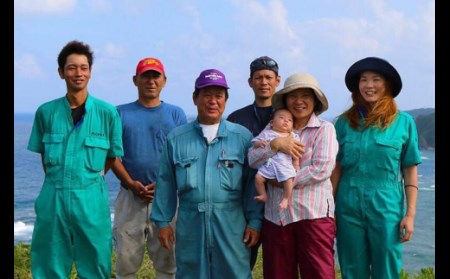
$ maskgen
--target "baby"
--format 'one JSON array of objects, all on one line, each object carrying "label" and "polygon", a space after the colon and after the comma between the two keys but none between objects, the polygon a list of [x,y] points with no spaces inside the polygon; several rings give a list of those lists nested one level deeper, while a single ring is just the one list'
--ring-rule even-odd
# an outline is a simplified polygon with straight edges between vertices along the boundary
[{"label": "baby", "polygon": [[[261,202],[267,202],[267,195],[265,185],[268,179],[277,179],[277,181],[283,184],[283,197],[279,205],[279,211],[286,209],[290,201],[293,189],[293,181],[297,171],[300,167],[300,162],[299,158],[294,158],[290,155],[282,152],[277,152],[274,156],[267,161],[267,163],[260,167],[255,177],[255,183],[258,194],[254,199]],[[252,141],[255,148],[263,147],[276,137],[287,137],[292,134],[294,139],[299,140],[299,136],[293,132],[293,115],[286,109],[278,109],[273,114],[270,124],[270,129],[265,129],[257,136]]]}]

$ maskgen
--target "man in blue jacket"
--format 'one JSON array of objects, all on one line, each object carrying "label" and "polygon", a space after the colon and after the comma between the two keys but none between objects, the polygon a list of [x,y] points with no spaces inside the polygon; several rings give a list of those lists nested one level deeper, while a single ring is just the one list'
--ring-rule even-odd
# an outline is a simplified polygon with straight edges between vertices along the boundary
[{"label": "man in blue jacket", "polygon": [[151,218],[160,229],[159,238],[163,247],[170,248],[175,239],[174,233],[170,224],[178,208],[175,251],[177,268],[176,278],[245,278],[252,278],[250,266],[250,250],[259,240],[263,214],[262,205],[253,199],[256,193],[252,178],[255,174],[248,166],[246,155],[251,143],[252,135],[248,130],[240,125],[232,123],[222,118],[228,96],[228,86],[224,74],[215,68],[202,71],[196,80],[193,100],[198,112],[197,119],[188,124],[177,127],[169,133],[161,157]]}]

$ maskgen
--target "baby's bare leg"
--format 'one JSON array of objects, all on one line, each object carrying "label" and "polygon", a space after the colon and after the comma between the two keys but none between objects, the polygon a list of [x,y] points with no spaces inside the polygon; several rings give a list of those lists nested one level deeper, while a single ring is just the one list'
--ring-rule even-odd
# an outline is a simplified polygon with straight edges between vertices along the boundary
[{"label": "baby's bare leg", "polygon": [[283,193],[283,197],[279,205],[279,209],[280,211],[286,209],[288,206],[290,202],[292,194],[293,188],[293,182],[294,178],[291,178],[283,182],[283,187],[284,191]]},{"label": "baby's bare leg", "polygon": [[261,202],[266,202],[267,200],[267,195],[265,187],[266,180],[267,181],[265,177],[264,177],[258,173],[255,176],[255,186],[258,193],[258,194],[254,199]]}]

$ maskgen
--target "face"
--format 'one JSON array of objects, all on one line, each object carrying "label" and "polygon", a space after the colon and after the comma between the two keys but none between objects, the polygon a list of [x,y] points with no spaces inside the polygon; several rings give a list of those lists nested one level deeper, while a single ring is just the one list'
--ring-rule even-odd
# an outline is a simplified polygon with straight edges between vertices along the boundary
[{"label": "face", "polygon": [[386,80],[383,76],[378,73],[370,71],[366,71],[361,73],[359,81],[359,91],[363,99],[368,103],[372,105],[374,104],[381,98],[387,94]]},{"label": "face", "polygon": [[273,130],[278,131],[276,132],[288,133],[292,131],[293,127],[293,117],[291,113],[287,110],[285,109],[281,109],[283,110],[277,110],[273,118],[270,122]]},{"label": "face", "polygon": [[144,72],[139,75],[133,77],[133,81],[135,85],[138,89],[138,95],[140,100],[146,100],[159,99],[160,94],[166,83],[166,77],[157,71],[150,70],[145,72]]},{"label": "face", "polygon": [[263,100],[270,99],[275,92],[277,87],[280,82],[280,78],[274,71],[265,69],[264,70],[254,71],[253,76],[248,79],[249,86],[253,89],[255,95],[255,99],[261,99]]},{"label": "face", "polygon": [[222,87],[218,86],[209,86],[204,88],[200,89],[198,95],[193,94],[193,99],[194,103],[197,107],[199,123],[209,125],[219,123],[221,119],[223,113],[225,109],[226,101],[226,89]]},{"label": "face", "polygon": [[287,94],[286,99],[286,108],[293,114],[295,121],[295,129],[303,128],[307,123],[314,110],[315,104],[315,95],[312,89],[308,88],[299,88]]},{"label": "face", "polygon": [[84,55],[76,54],[72,54],[67,56],[66,63],[63,69],[58,69],[59,74],[61,78],[65,80],[68,92],[78,92],[87,90],[87,85],[91,76],[91,69],[90,69],[87,57]]}]

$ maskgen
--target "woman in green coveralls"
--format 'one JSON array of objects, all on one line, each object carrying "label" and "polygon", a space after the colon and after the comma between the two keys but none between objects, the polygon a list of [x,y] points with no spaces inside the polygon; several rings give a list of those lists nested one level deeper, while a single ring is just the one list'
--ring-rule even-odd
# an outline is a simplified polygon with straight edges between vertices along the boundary
[{"label": "woman in green coveralls", "polygon": [[[402,87],[402,81],[397,71],[388,61],[375,57],[368,57],[353,64],[346,73],[345,80],[347,88],[351,91],[353,103],[350,109],[343,113],[335,124],[339,146],[336,168],[331,176],[335,192],[336,204],[337,245],[338,257],[343,279],[390,278],[399,278],[402,262],[402,243],[410,240],[413,234],[418,190],[418,180],[417,165],[421,163],[416,126],[412,116],[398,110],[394,99],[399,93]],[[406,212],[403,203],[406,194]]]},{"label": "woman in green coveralls", "polygon": [[122,129],[119,115],[115,107],[88,94],[87,85],[91,75],[93,56],[89,46],[77,41],[71,41],[63,48],[58,56],[59,76],[66,81],[67,92],[65,96],[48,102],[40,106],[36,113],[27,149],[41,154],[45,178],[41,191],[35,202],[36,220],[31,243],[31,266],[33,279],[53,279],[68,278],[74,261],[79,278],[109,279],[111,274],[112,233],[108,194],[103,174],[118,155],[123,156],[122,141]]}]

